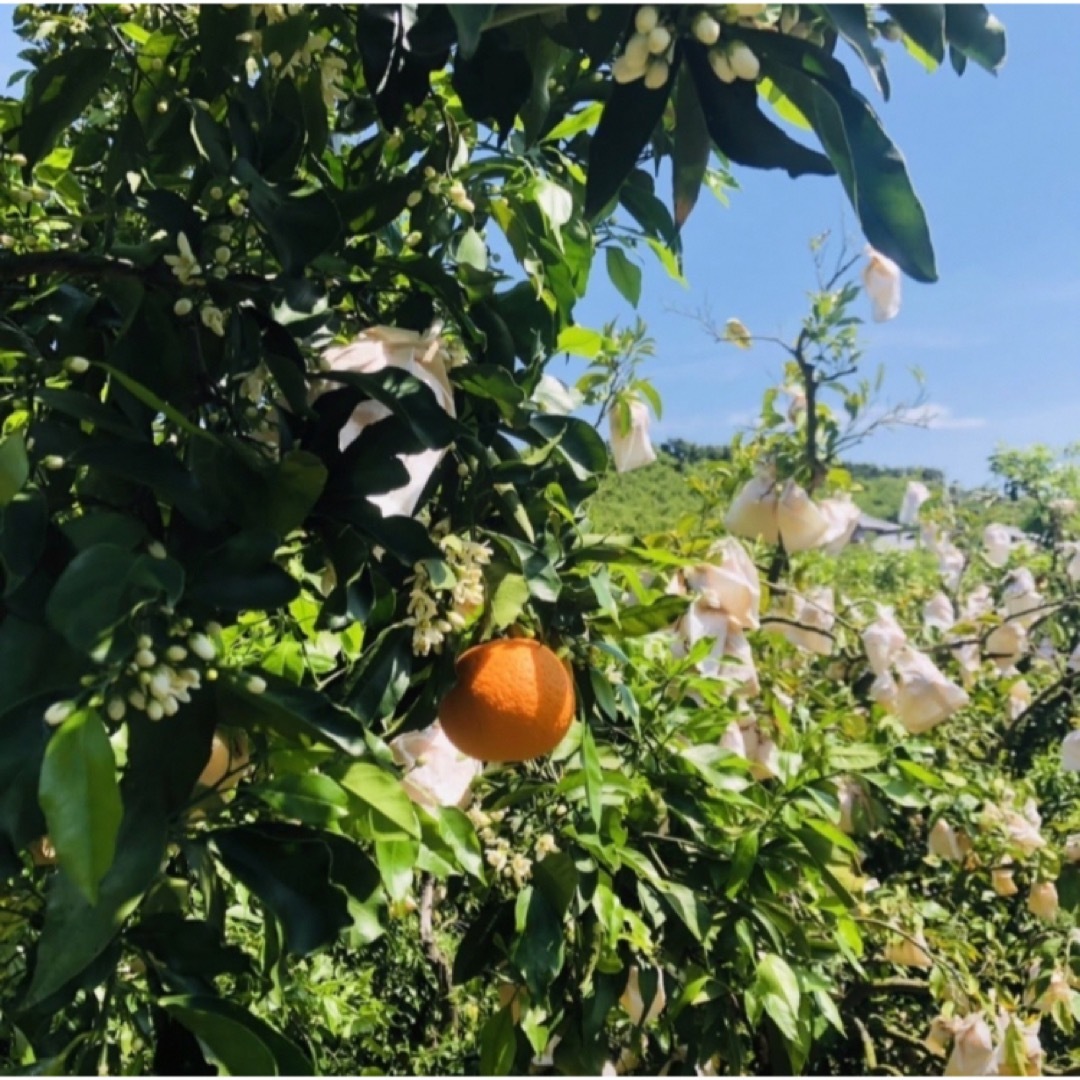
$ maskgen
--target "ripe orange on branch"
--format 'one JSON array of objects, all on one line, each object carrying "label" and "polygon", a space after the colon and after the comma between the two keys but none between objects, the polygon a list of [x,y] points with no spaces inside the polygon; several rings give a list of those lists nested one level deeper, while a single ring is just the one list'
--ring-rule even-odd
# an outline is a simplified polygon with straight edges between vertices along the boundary
[{"label": "ripe orange on branch", "polygon": [[575,690],[567,665],[548,647],[534,640],[523,638],[505,638],[476,646],[463,653],[457,661],[457,683],[441,703],[439,716],[444,733],[463,754],[485,761],[519,762],[547,754],[555,748],[568,731],[575,712]]}]

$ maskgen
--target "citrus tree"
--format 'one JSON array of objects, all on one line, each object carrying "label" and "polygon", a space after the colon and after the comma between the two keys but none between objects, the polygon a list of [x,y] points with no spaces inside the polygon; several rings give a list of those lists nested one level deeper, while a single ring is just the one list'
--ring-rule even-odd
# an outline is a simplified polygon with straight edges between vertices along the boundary
[{"label": "citrus tree", "polygon": [[[519,1071],[531,1061],[565,1071],[839,1069],[889,1053],[917,1017],[881,1008],[867,954],[877,930],[929,958],[939,1041],[974,1047],[1004,1005],[996,1063],[1028,1068],[1015,979],[971,984],[976,959],[933,947],[922,925],[964,905],[909,911],[922,868],[894,858],[915,831],[913,780],[947,796],[961,776],[974,797],[997,776],[949,771],[937,742],[900,739],[914,687],[941,685],[883,616],[834,609],[822,593],[846,567],[821,557],[854,528],[838,460],[850,433],[823,399],[838,390],[849,415],[866,414],[868,391],[851,385],[856,286],[829,281],[790,352],[803,403],[790,430],[769,398],[762,433],[716,466],[697,525],[649,542],[595,534],[584,507],[612,457],[595,427],[569,414],[585,400],[609,420],[617,469],[649,462],[645,331],[592,330],[573,321],[598,253],[619,293],[637,304],[645,260],[679,276],[682,229],[704,185],[721,193],[741,166],[838,177],[875,252],[866,286],[887,318],[897,275],[935,280],[930,233],[901,156],[838,57],[858,57],[887,97],[886,41],[932,66],[997,68],[1005,57],[1002,26],[980,6],[191,6],[17,7],[25,70],[1,105],[0,560],[0,829],[3,1040],[13,1064],[42,1071],[294,1073],[393,1066]],[[892,882],[878,905],[855,888],[864,851],[844,828],[843,807],[858,806]],[[755,672],[763,588],[776,626],[811,627],[810,659],[770,649]],[[1058,976],[1055,1022],[1067,1030],[1071,953],[1048,931],[1040,980]],[[1048,789],[994,792],[1005,834],[1028,795],[1074,806],[1039,746]],[[862,568],[910,606],[934,570]],[[1030,941],[1028,915],[1006,926],[995,907],[967,943]],[[543,371],[562,350],[592,363],[574,394]],[[1052,604],[1059,647],[1069,638],[1071,593],[1058,558]],[[997,680],[966,702],[986,721],[1001,704]],[[951,575],[964,525],[934,541]],[[1061,702],[1063,680],[1049,672],[1031,707]],[[1057,846],[1031,866],[1041,886],[1062,868]],[[984,626],[1015,649],[1015,611]],[[838,668],[819,657],[823,631],[844,646]],[[373,1011],[348,988],[352,978],[386,1005]],[[386,1044],[406,1030],[409,1052],[393,1060]],[[862,629],[894,650],[856,649]],[[506,731],[536,720],[536,742]],[[454,693],[454,721],[432,724]]]}]

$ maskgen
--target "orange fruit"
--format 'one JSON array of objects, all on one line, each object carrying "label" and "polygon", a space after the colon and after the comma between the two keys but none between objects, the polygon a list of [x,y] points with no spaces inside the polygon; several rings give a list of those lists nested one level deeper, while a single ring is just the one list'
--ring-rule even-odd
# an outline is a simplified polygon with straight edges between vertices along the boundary
[{"label": "orange fruit", "polygon": [[551,649],[537,641],[523,638],[504,638],[473,647],[458,657],[456,684],[441,702],[439,717],[446,736],[462,753],[482,761],[519,762],[552,752],[568,731],[575,712],[575,691],[569,668]]}]

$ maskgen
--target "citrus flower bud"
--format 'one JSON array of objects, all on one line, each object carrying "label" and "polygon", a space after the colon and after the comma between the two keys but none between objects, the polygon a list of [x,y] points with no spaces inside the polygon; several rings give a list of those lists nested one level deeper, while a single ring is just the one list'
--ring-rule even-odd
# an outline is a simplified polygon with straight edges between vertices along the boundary
[{"label": "citrus flower bud", "polygon": [[107,705],[106,710],[109,719],[115,722],[122,720],[126,712],[126,706],[124,700],[118,696],[110,699]]},{"label": "citrus flower bud", "polygon": [[657,26],[659,19],[659,14],[657,8],[651,5],[643,5],[638,11],[635,16],[635,28],[640,35],[647,35]]},{"label": "citrus flower bud", "polygon": [[193,634],[188,640],[188,645],[193,653],[201,659],[208,662],[213,660],[216,656],[216,649],[211,639],[204,634]]},{"label": "citrus flower bud", "polygon": [[77,356],[67,358],[64,365],[67,371],[76,375],[85,373],[89,369],[90,363],[86,358]]},{"label": "citrus flower bud", "polygon": [[156,700],[152,700],[147,703],[145,711],[149,720],[156,722],[161,720],[164,716],[164,709],[161,703]]},{"label": "citrus flower bud", "polygon": [[715,75],[722,83],[729,84],[735,82],[737,76],[729,61],[727,54],[722,49],[712,48],[708,55],[710,65]]},{"label": "citrus flower bud", "polygon": [[65,701],[55,703],[48,708],[44,714],[45,723],[51,726],[60,726],[74,711],[74,703]]},{"label": "citrus flower bud", "polygon": [[141,647],[137,652],[135,656],[135,662],[138,667],[143,668],[151,668],[157,663],[156,655],[149,648]]},{"label": "citrus flower bud", "polygon": [[406,203],[407,207],[414,208],[419,205],[423,198],[422,192],[418,191],[413,191],[407,196]]},{"label": "citrus flower bud", "polygon": [[184,317],[188,315],[192,312],[194,306],[192,301],[187,298],[180,298],[175,303],[173,308],[174,314],[180,317]]},{"label": "citrus flower bud", "polygon": [[692,31],[696,39],[701,43],[708,46],[716,43],[719,38],[721,29],[719,22],[706,12],[702,12],[693,20]]},{"label": "citrus flower bud", "polygon": [[648,59],[649,53],[649,39],[646,33],[640,33],[632,36],[628,41],[622,55],[634,66],[643,68]]},{"label": "citrus flower bud", "polygon": [[257,695],[264,693],[267,688],[267,683],[261,676],[251,676],[247,681],[245,685],[248,692],[252,694]]},{"label": "citrus flower bud", "polygon": [[728,61],[732,70],[738,78],[750,81],[756,80],[760,71],[760,63],[757,57],[749,47],[742,42],[735,42],[728,51]]},{"label": "citrus flower bud", "polygon": [[51,471],[55,471],[64,467],[65,463],[63,456],[55,455],[48,455],[42,459],[41,464],[43,468]]},{"label": "citrus flower bud", "polygon": [[150,541],[147,547],[147,551],[153,558],[161,560],[167,558],[167,552],[163,544],[159,541]]},{"label": "citrus flower bud", "polygon": [[615,82],[621,85],[633,82],[642,77],[645,71],[644,65],[635,64],[624,54],[616,59],[612,67],[612,75]]},{"label": "citrus flower bud", "polygon": [[602,17],[602,7],[599,5],[589,5],[586,11],[586,15],[587,21],[595,23]]},{"label": "citrus flower bud", "polygon": [[664,26],[658,25],[648,33],[648,49],[651,54],[656,55],[661,55],[667,50],[671,43],[672,39],[670,31]]},{"label": "citrus flower bud", "polygon": [[646,72],[644,80],[644,84],[648,90],[656,90],[661,88],[667,83],[669,76],[669,65],[663,60],[651,62]]}]

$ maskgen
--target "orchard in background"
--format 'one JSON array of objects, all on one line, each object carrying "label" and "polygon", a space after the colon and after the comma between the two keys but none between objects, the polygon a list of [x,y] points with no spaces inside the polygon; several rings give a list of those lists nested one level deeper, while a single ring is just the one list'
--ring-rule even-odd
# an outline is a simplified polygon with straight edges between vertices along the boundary
[{"label": "orchard in background", "polygon": [[[600,475],[650,462],[646,330],[590,329],[573,321],[596,261],[631,305],[641,297],[644,259],[680,277],[681,230],[704,187],[722,196],[742,166],[837,177],[873,250],[863,281],[878,319],[897,314],[899,275],[935,280],[930,233],[901,156],[841,62],[860,60],[887,97],[886,55],[996,70],[1005,53],[1002,26],[979,5],[835,6],[139,5],[16,7],[25,70],[0,102],[0,870],[0,1038],[9,1068],[39,1073],[696,1072],[1031,1072],[1076,1070],[1077,746],[1071,709],[1077,639],[1074,473],[1038,456],[1003,453],[995,466],[1040,506],[1040,530],[1018,540],[980,508],[912,497],[905,516],[923,540],[912,554],[845,548],[856,525],[842,453],[877,424],[874,381],[861,376],[852,260],[823,275],[777,391],[766,396],[759,428],[696,482],[700,513],[650,537],[598,534],[587,515]],[[528,637],[555,654],[540,698],[574,703],[571,727],[551,756],[488,766],[462,754],[435,722],[467,648]],[[566,351],[590,363],[574,389],[544,374],[549,358]],[[735,319],[717,334],[737,348],[763,346]],[[569,414],[592,404],[611,431],[611,453],[594,426]]]}]

